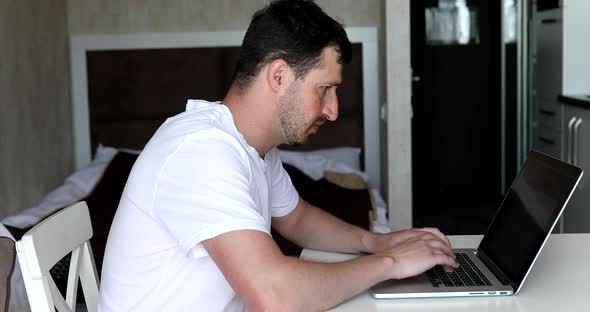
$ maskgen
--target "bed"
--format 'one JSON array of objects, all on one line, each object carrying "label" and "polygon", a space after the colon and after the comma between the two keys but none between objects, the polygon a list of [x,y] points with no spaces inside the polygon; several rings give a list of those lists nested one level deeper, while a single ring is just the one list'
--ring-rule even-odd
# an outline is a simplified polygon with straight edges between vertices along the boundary
[{"label": "bed", "polygon": [[[183,111],[188,98],[215,100],[222,98],[229,85],[243,32],[222,32],[218,33],[190,33],[81,36],[71,38],[73,118],[74,126],[76,171],[37,205],[24,210],[20,214],[3,218],[0,232],[18,239],[29,228],[54,212],[76,201],[85,200],[89,205],[94,233],[91,243],[99,271],[110,225],[129,172],[140,151],[160,124],[167,118]],[[378,99],[378,75],[376,30],[372,28],[347,28],[353,47],[353,62],[344,67],[344,81],[339,93],[340,115],[338,121],[328,124],[303,147],[280,146],[281,159],[295,186],[302,198],[349,222],[376,232],[389,232],[385,202],[380,194],[380,165]],[[17,268],[14,275],[11,311],[26,311],[26,294]],[[289,242],[273,231],[273,236],[285,254],[297,256],[302,248]],[[68,264],[65,258],[51,271],[55,278],[63,278]]]}]

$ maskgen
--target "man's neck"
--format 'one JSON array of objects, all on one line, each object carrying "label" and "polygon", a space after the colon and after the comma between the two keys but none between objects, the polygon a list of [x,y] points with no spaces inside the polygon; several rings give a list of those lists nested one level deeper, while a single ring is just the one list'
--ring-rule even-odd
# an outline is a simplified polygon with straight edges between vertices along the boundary
[{"label": "man's neck", "polygon": [[255,88],[249,88],[250,91],[240,92],[239,93],[236,86],[232,86],[226,95],[222,102],[228,107],[232,114],[236,128],[242,134],[249,145],[255,148],[262,158],[268,151],[282,143],[280,134],[277,136],[277,131],[273,104],[272,98],[262,92],[257,92],[251,91]]}]

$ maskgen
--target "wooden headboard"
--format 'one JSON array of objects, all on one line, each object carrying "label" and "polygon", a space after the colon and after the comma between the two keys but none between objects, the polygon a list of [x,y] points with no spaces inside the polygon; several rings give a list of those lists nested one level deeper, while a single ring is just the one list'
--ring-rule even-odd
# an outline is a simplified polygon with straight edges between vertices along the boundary
[{"label": "wooden headboard", "polygon": [[[72,76],[72,88],[73,92],[76,163],[77,169],[87,164],[99,143],[120,148],[141,149],[165,119],[184,111],[187,99],[221,100],[230,85],[238,55],[243,32],[222,32],[218,33],[187,33],[75,36],[71,38]],[[346,146],[360,147],[363,151],[363,163],[373,186],[379,187],[379,160],[378,71],[376,65],[376,30],[372,28],[346,29],[353,44],[353,58],[351,64],[344,66],[343,84],[339,90],[339,117],[337,121],[328,123],[305,145],[297,147],[281,147],[288,149],[313,149]]]},{"label": "wooden headboard", "polygon": [[[119,148],[142,149],[158,127],[168,118],[184,111],[187,99],[205,99],[211,101],[221,100],[229,87],[239,52],[239,47],[160,49],[142,49],[107,51],[88,51],[87,56],[87,66],[91,146],[93,153],[99,143]],[[293,147],[285,146],[281,148],[293,150],[306,150],[341,146],[364,147],[363,108],[362,53],[361,44],[353,44],[353,61],[344,67],[343,83],[339,90],[339,118],[334,122],[330,122],[305,145]]]}]

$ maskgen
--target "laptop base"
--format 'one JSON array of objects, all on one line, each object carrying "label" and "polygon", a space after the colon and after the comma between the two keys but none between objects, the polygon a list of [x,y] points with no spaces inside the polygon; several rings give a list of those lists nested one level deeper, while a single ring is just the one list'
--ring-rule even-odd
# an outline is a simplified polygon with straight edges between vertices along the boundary
[{"label": "laptop base", "polygon": [[514,294],[513,286],[507,285],[503,285],[493,274],[477,256],[474,249],[454,249],[455,253],[466,253],[474,263],[492,284],[491,286],[439,286],[435,287],[425,274],[401,280],[389,280],[379,283],[371,288],[371,292],[374,298],[383,299],[423,298],[452,297],[483,296],[506,296]]}]

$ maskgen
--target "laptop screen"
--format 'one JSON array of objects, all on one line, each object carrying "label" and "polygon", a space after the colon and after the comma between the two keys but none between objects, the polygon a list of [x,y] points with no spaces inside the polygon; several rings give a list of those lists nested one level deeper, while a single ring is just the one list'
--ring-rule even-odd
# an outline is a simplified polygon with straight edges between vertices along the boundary
[{"label": "laptop screen", "polygon": [[518,290],[535,258],[540,250],[547,236],[551,231],[561,211],[577,184],[582,173],[581,169],[543,154],[531,151],[519,174],[513,183],[481,242],[479,249],[507,276]]}]

